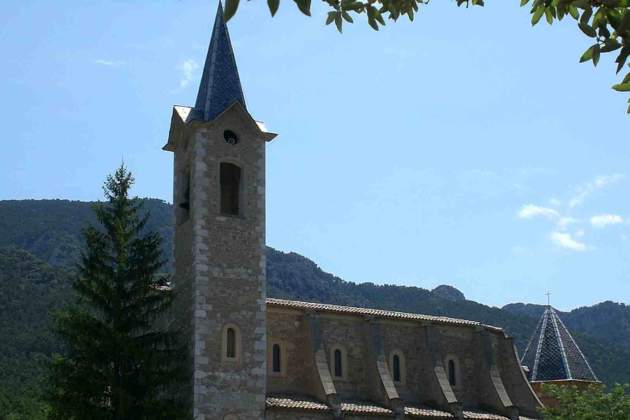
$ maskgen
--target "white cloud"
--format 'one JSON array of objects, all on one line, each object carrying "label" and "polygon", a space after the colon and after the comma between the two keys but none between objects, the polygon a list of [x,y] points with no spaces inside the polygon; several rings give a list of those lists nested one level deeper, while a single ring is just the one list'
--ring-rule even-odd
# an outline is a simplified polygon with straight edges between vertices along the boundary
[{"label": "white cloud", "polygon": [[544,217],[552,219],[559,217],[559,213],[555,209],[544,207],[539,206],[532,204],[527,204],[520,209],[518,213],[518,217],[522,219],[528,219],[536,217]]},{"label": "white cloud", "polygon": [[551,232],[550,237],[551,241],[556,245],[563,248],[578,252],[583,252],[587,250],[586,244],[575,239],[574,239],[570,233],[556,232]]},{"label": "white cloud", "polygon": [[602,175],[597,177],[592,181],[582,185],[578,187],[575,195],[570,199],[569,204],[569,208],[574,208],[582,204],[588,196],[596,191],[618,182],[625,177],[621,174],[614,174],[612,175]]},{"label": "white cloud", "polygon": [[119,61],[103,59],[97,59],[93,61],[96,64],[108,67],[118,67],[124,64],[124,62],[123,61]]},{"label": "white cloud", "polygon": [[196,71],[199,67],[198,63],[194,59],[189,59],[184,61],[184,62],[180,64],[179,69],[182,73],[182,76],[179,84],[180,88],[184,88],[190,84]]},{"label": "white cloud", "polygon": [[605,227],[609,225],[622,224],[624,221],[623,217],[613,214],[602,214],[591,217],[590,222],[592,226],[599,228]]},{"label": "white cloud", "polygon": [[517,213],[519,219],[545,218],[549,220],[551,227],[548,236],[552,243],[559,247],[578,252],[596,249],[592,246],[586,244],[584,240],[585,234],[584,228],[603,228],[608,226],[627,223],[622,216],[614,214],[597,214],[589,218],[577,218],[572,216],[578,206],[582,205],[590,196],[601,190],[621,181],[626,177],[622,174],[599,175],[590,181],[577,186],[573,189],[573,193],[567,200],[561,200],[556,197],[550,198],[547,202],[547,206],[541,206],[533,204],[524,204]]},{"label": "white cloud", "polygon": [[562,230],[566,230],[569,226],[575,224],[579,222],[579,220],[575,218],[566,216],[568,217],[561,217],[558,221],[558,228]]},{"label": "white cloud", "polygon": [[561,200],[555,197],[553,197],[549,199],[549,202],[552,206],[557,207],[561,206],[562,204]]}]

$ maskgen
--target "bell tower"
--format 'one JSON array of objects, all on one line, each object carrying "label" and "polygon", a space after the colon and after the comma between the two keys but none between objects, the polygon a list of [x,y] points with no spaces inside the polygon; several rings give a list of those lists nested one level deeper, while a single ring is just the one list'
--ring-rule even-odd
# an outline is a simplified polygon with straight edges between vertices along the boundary
[{"label": "bell tower", "polygon": [[222,10],[219,4],[195,107],[174,106],[168,140],[164,150],[174,152],[174,173],[173,202],[175,211],[175,271],[173,283],[176,294],[175,319],[188,338],[188,385],[181,395],[190,408],[190,415],[196,420],[264,419],[266,375],[266,300],[265,223],[265,144],[277,135],[266,131],[263,124],[255,121],[247,111],[234,56]]}]

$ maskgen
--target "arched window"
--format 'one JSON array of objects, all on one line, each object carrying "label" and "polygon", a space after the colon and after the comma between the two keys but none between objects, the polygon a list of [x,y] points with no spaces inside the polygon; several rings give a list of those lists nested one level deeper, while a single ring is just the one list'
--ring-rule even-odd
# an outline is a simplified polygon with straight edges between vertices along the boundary
[{"label": "arched window", "polygon": [[331,371],[333,377],[337,379],[346,379],[348,374],[348,368],[346,350],[339,346],[336,346],[331,349],[330,353],[330,357]]},{"label": "arched window", "polygon": [[240,194],[241,172],[241,168],[234,164],[227,162],[220,162],[220,209],[222,214],[238,216],[240,213]]},{"label": "arched window", "polygon": [[401,373],[400,358],[397,354],[393,356],[393,364],[392,368],[393,372],[393,380],[396,382],[401,382]]},{"label": "arched window", "polygon": [[223,332],[222,359],[225,361],[238,361],[240,358],[241,347],[241,343],[240,330],[234,325],[228,325],[224,327]]},{"label": "arched window", "polygon": [[232,328],[228,328],[226,334],[226,358],[231,359],[235,359],[236,357],[236,331]]},{"label": "arched window", "polygon": [[283,376],[286,374],[287,366],[287,354],[285,342],[277,340],[273,338],[268,338],[267,345],[267,366],[268,374],[272,376]]},{"label": "arched window", "polygon": [[405,360],[402,352],[398,351],[393,351],[390,355],[390,369],[392,380],[396,383],[404,383],[406,370],[405,365]]},{"label": "arched window", "polygon": [[281,360],[282,355],[281,352],[281,348],[280,344],[276,343],[275,342],[272,346],[272,372],[277,373],[281,373],[282,369]]},{"label": "arched window", "polygon": [[335,349],[335,376],[339,378],[343,376],[343,361],[341,355],[341,350],[339,349]]},{"label": "arched window", "polygon": [[335,349],[334,352],[334,376],[337,377],[342,377],[343,375],[343,368],[342,353],[340,349]]},{"label": "arched window", "polygon": [[447,364],[448,374],[448,379],[451,386],[456,386],[457,384],[457,380],[456,365],[454,360],[453,359],[449,359]]}]

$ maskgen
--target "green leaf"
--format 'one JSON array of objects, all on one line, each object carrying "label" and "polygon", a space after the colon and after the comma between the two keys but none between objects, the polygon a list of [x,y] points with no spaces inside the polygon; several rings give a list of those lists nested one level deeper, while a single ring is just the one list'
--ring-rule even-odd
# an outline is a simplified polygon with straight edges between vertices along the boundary
[{"label": "green leaf", "polygon": [[623,17],[620,22],[618,27],[616,29],[618,33],[621,33],[630,30],[630,11],[626,10]]},{"label": "green leaf", "polygon": [[335,23],[337,28],[340,33],[342,33],[342,26],[343,22],[341,12],[336,12],[335,17]]},{"label": "green leaf", "polygon": [[621,23],[622,15],[620,11],[616,9],[609,9],[608,8],[607,13],[608,20],[611,26],[617,31]]},{"label": "green leaf", "polygon": [[553,15],[552,8],[546,8],[545,11],[545,16],[548,24],[551,25],[553,22]]},{"label": "green leaf", "polygon": [[572,17],[576,20],[580,19],[579,18],[579,12],[577,8],[578,7],[572,6],[569,7],[569,12]]},{"label": "green leaf", "polygon": [[592,59],[593,55],[593,46],[591,46],[584,52],[580,59],[580,63],[588,61]]},{"label": "green leaf", "polygon": [[597,44],[593,46],[592,60],[595,67],[596,66],[597,66],[600,56],[600,46],[601,45]]},{"label": "green leaf", "polygon": [[342,16],[347,22],[352,23],[353,23],[353,19],[352,19],[351,15],[344,11],[342,12]]},{"label": "green leaf", "polygon": [[385,22],[380,12],[381,11],[375,10],[374,17],[380,24],[384,26],[385,24]]},{"label": "green leaf", "polygon": [[597,36],[595,29],[588,25],[583,23],[579,23],[578,25],[582,32],[588,36],[593,38]]},{"label": "green leaf", "polygon": [[378,31],[379,29],[378,25],[375,20],[375,19],[370,17],[369,19],[368,17],[368,22],[371,27],[375,30]]},{"label": "green leaf", "polygon": [[592,9],[593,8],[589,7],[585,9],[580,18],[580,23],[585,25],[588,24],[589,21],[592,16]]},{"label": "green leaf", "polygon": [[373,5],[368,5],[367,8],[368,19],[368,23],[373,29],[377,31],[379,30],[378,23],[375,18],[375,15],[377,12]]},{"label": "green leaf", "polygon": [[342,6],[344,10],[348,10],[357,12],[359,13],[363,11],[364,6],[361,2],[357,1],[350,1],[348,2],[342,2]]},{"label": "green leaf", "polygon": [[612,88],[617,91],[620,92],[630,92],[630,83],[621,83],[619,84],[614,84]]},{"label": "green leaf", "polygon": [[604,45],[601,49],[601,51],[606,53],[609,52],[614,51],[620,48],[621,48],[621,44],[615,39],[611,38],[605,40]]},{"label": "green leaf", "polygon": [[279,7],[280,0],[267,0],[268,7],[272,17],[275,16],[276,13]]},{"label": "green leaf", "polygon": [[298,7],[300,11],[304,14],[308,16],[311,16],[310,9],[311,4],[311,0],[294,0]]},{"label": "green leaf", "polygon": [[606,25],[607,21],[607,17],[604,8],[600,8],[595,14],[594,18],[593,19],[592,25],[594,28],[598,27],[602,27]]},{"label": "green leaf", "polygon": [[543,6],[539,6],[535,11],[532,17],[531,23],[534,26],[538,23],[542,16],[545,12],[545,8]]},{"label": "green leaf", "polygon": [[337,12],[333,11],[329,11],[331,12],[328,12],[327,20],[326,20],[325,24],[328,25],[334,21],[335,20],[335,16]]},{"label": "green leaf", "polygon": [[625,63],[627,59],[629,55],[630,57],[630,45],[625,45],[621,50],[616,60],[615,61],[618,65],[615,73],[619,73],[625,64]]},{"label": "green leaf", "polygon": [[239,0],[226,0],[225,4],[224,13],[224,18],[226,22],[230,20],[235,14],[238,8],[239,4]]},{"label": "green leaf", "polygon": [[529,0],[521,0],[520,5],[522,7],[529,3]]}]

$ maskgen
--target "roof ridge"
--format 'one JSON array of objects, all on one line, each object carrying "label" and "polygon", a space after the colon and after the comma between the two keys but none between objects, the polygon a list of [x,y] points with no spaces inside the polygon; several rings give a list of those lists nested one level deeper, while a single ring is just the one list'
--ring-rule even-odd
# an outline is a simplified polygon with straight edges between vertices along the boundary
[{"label": "roof ridge", "polygon": [[546,309],[541,320],[542,323],[539,335],[539,339],[536,350],[534,366],[532,370],[532,380],[534,380],[537,376],[540,357],[542,347],[544,339],[544,332],[546,328],[548,321],[548,312]]},{"label": "roof ridge", "polygon": [[396,311],[392,310],[373,308],[350,306],[317,302],[309,302],[305,301],[276,298],[267,298],[265,302],[282,306],[295,307],[306,309],[310,309],[337,312],[343,312],[351,314],[357,314],[372,315],[398,318],[405,319],[411,319],[441,322],[449,324],[455,324],[473,326],[479,326],[499,331],[503,331],[503,329],[495,326],[484,324],[478,321],[469,320],[436,315],[430,315],[417,313]]},{"label": "roof ridge", "polygon": [[551,306],[549,308],[554,328],[555,328],[558,344],[560,348],[561,353],[568,379],[573,379],[570,365],[567,358],[566,351],[558,326],[558,317],[556,313]]}]

